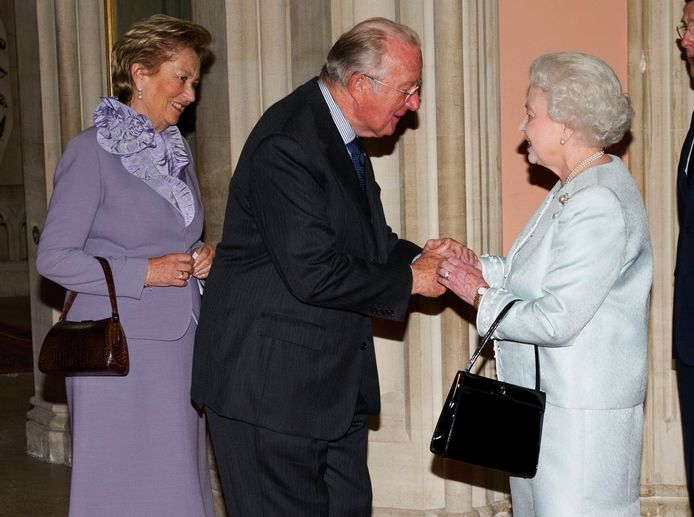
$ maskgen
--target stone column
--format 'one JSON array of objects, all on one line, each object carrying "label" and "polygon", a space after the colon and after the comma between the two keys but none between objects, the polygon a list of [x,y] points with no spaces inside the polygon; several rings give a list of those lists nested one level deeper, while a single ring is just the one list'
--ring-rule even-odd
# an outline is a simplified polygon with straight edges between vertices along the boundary
[{"label": "stone column", "polygon": [[629,167],[641,188],[649,218],[654,255],[654,279],[651,297],[648,389],[645,408],[645,426],[642,471],[642,514],[665,516],[689,516],[675,372],[671,354],[671,335],[674,262],[678,227],[676,209],[676,172],[679,153],[686,134],[694,102],[690,78],[676,42],[675,28],[681,19],[684,1],[628,0],[629,60],[628,85],[636,114],[632,129],[633,141],[629,149]]},{"label": "stone column", "polygon": [[284,7],[284,3],[260,2],[253,0],[191,0],[193,19],[212,32],[214,62],[202,79],[197,111],[198,124],[196,130],[197,165],[205,206],[205,236],[207,241],[214,244],[220,240],[226,203],[228,184],[246,138],[264,110],[291,90],[291,45],[289,33],[289,9]]},{"label": "stone column", "polygon": [[[229,182],[247,136],[265,109],[288,93],[292,88],[291,66],[294,62],[292,58],[295,47],[291,44],[289,30],[291,13],[295,11],[293,3],[290,7],[281,2],[257,2],[253,0],[191,0],[192,20],[205,26],[213,35],[214,62],[202,79],[197,110],[196,145],[197,167],[205,208],[205,241],[215,245],[221,238]],[[216,514],[224,515],[223,497],[212,454],[210,454]],[[309,4],[301,3],[304,22],[311,24]]]},{"label": "stone column", "polygon": [[[501,224],[498,58],[498,12],[496,2],[475,1],[463,2],[450,1],[435,3],[437,115],[439,194],[439,215],[442,235],[451,235],[479,253],[501,253]],[[445,478],[445,511],[476,515],[475,511],[495,516],[509,508],[507,476],[451,462],[437,460],[434,464]],[[478,337],[474,325],[476,313],[454,296],[448,296],[446,309],[442,318],[442,395],[446,394],[455,371],[463,367],[478,344]],[[486,360],[479,368],[485,375],[495,376],[494,360]]]},{"label": "stone column", "polygon": [[[44,336],[59,314],[55,309],[62,306],[62,290],[37,276],[34,266],[37,240],[45,218],[55,166],[65,144],[80,130],[91,123],[91,113],[105,87],[104,11],[102,3],[88,0],[57,1],[48,0],[34,3],[19,1],[15,4],[17,25],[26,28],[17,34],[19,81],[21,85],[20,106],[22,130],[23,165],[26,197],[32,331],[35,363]],[[32,407],[27,416],[27,440],[29,453],[52,462],[70,463],[70,436],[62,379],[46,377],[35,368],[35,394],[30,400]]]}]

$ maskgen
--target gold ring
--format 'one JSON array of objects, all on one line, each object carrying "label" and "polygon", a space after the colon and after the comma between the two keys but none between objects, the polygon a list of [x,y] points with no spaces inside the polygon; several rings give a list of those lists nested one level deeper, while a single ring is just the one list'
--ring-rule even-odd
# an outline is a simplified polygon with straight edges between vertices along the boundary
[{"label": "gold ring", "polygon": [[184,278],[184,273],[185,272],[181,271],[178,276],[178,279],[181,280]]}]

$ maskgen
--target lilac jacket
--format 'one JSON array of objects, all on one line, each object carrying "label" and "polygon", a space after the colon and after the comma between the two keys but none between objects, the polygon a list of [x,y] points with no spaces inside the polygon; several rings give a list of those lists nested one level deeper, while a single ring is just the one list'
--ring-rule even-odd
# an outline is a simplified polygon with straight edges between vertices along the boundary
[{"label": "lilac jacket", "polygon": [[127,336],[132,338],[166,340],[177,340],[187,331],[192,314],[198,319],[200,296],[197,280],[189,281],[187,287],[143,287],[148,259],[175,252],[189,252],[201,244],[203,216],[198,183],[192,163],[185,168],[185,180],[195,197],[195,217],[187,228],[178,210],[140,179],[129,173],[122,165],[119,157],[102,149],[96,140],[96,129],[91,127],[75,137],[68,145],[56,168],[53,193],[38,248],[36,266],[39,274],[79,294],[68,316],[69,320],[101,319],[110,315],[111,310],[102,268],[93,256],[104,256],[112,267],[120,316]]}]

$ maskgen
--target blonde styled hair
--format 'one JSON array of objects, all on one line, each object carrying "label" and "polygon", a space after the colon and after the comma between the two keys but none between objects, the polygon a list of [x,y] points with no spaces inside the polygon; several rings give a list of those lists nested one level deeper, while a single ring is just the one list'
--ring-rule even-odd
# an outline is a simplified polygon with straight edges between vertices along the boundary
[{"label": "blonde styled hair", "polygon": [[623,93],[619,81],[614,72],[605,62],[594,56],[576,52],[560,52],[540,56],[533,61],[530,68],[530,86],[537,86],[545,93],[548,103],[548,114],[551,119],[573,129],[588,142],[604,148],[620,141],[628,130],[634,114],[629,96]]},{"label": "blonde styled hair", "polygon": [[197,54],[203,64],[211,57],[209,48],[212,38],[208,30],[196,23],[161,14],[157,14],[132,25],[123,36],[115,44],[112,51],[111,72],[111,78],[113,93],[120,101],[127,104],[131,100],[133,92],[133,83],[130,73],[131,64],[140,63],[151,73],[156,73],[161,65],[172,58],[173,54],[184,49],[191,49]]}]

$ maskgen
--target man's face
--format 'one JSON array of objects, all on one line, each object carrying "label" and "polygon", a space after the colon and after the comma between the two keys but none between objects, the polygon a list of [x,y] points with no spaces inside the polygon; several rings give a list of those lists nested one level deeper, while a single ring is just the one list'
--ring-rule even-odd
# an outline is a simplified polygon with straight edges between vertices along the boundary
[{"label": "man's face", "polygon": [[[689,72],[694,78],[694,36],[687,30],[681,40],[681,45],[685,52],[689,68]],[[683,11],[682,21],[688,28],[694,25],[694,1],[693,1],[686,4]]]},{"label": "man's face", "polygon": [[418,84],[421,78],[422,66],[422,57],[420,49],[397,39],[388,42],[388,51],[383,60],[382,67],[383,73],[376,78],[385,84],[379,84],[365,76],[362,76],[364,90],[359,103],[354,113],[356,120],[352,121],[356,134],[363,137],[379,137],[393,134],[400,119],[409,111],[416,111],[420,104],[419,90],[408,96],[401,92],[410,90]]}]

